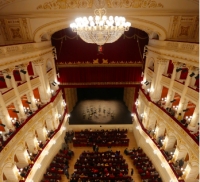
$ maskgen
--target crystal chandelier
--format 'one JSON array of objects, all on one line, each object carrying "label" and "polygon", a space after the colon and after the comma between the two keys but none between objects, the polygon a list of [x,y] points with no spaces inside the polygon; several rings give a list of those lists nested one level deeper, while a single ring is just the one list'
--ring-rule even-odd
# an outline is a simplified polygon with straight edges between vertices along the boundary
[{"label": "crystal chandelier", "polygon": [[[111,16],[107,17],[106,14],[106,9],[102,7],[99,8],[94,10],[95,17],[89,16],[88,18],[86,17],[80,17],[75,19],[75,22],[70,24],[70,26],[72,29],[72,31],[77,32],[77,33],[83,41],[87,42],[88,43],[94,43],[101,46],[105,44],[106,43],[112,43],[118,40],[124,32],[124,31],[128,31],[131,24],[130,22],[126,22],[125,18],[116,16],[115,17]],[[99,1],[98,4],[100,6],[105,5],[104,1]]]}]

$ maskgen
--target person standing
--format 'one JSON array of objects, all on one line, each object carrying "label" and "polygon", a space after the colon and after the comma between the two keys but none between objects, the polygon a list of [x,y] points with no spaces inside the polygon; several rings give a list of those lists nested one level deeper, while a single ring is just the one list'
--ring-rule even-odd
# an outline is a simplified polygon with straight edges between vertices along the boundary
[{"label": "person standing", "polygon": [[97,146],[96,144],[95,151],[96,152],[100,151],[99,150],[98,144]]},{"label": "person standing", "polygon": [[132,167],[131,172],[131,177],[134,173],[134,171]]},{"label": "person standing", "polygon": [[96,146],[95,142],[93,145],[93,152],[95,152]]}]

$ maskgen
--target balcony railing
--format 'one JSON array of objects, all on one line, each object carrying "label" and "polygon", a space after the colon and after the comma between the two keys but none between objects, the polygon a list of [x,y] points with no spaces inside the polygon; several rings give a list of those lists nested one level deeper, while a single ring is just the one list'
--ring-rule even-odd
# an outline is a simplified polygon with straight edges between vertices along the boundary
[{"label": "balcony railing", "polygon": [[48,105],[53,102],[61,90],[60,88],[51,98],[51,100],[47,103],[39,108],[38,109],[36,112],[31,115],[17,128],[16,129],[4,143],[3,146],[2,150],[1,148],[0,151],[1,152],[5,146],[9,143],[11,139],[15,137],[15,136],[23,127],[25,125],[29,122],[30,119],[31,121],[31,117],[32,118],[39,112]]},{"label": "balcony railing", "polygon": [[25,182],[27,177],[28,177],[31,170],[34,166],[35,161],[36,162],[43,150],[48,144],[51,140],[57,133],[61,128],[62,125],[64,121],[65,116],[67,112],[67,109],[65,109],[65,111],[63,115],[62,120],[60,122],[58,127],[54,132],[49,138],[50,139],[47,139],[45,144],[41,147],[40,146],[41,150],[39,150],[37,154],[33,160],[32,159],[32,164],[30,164],[28,169],[29,169],[26,173],[22,180],[19,181],[21,182]]},{"label": "balcony railing", "polygon": [[180,174],[174,169],[173,164],[168,162],[169,160],[165,153],[165,152],[154,139],[155,138],[152,138],[146,128],[144,127],[140,118],[138,115],[137,111],[136,114],[136,115],[139,122],[140,126],[145,133],[149,136],[149,139],[150,137],[152,141],[158,149],[162,154],[165,159],[168,163],[174,174],[179,182],[184,182],[184,180],[182,179]]},{"label": "balcony railing", "polygon": [[164,112],[166,113],[164,114],[166,114],[172,119],[177,123],[175,124],[178,124],[188,135],[189,136],[191,137],[194,142],[198,145],[199,145],[199,141],[198,138],[197,138],[192,134],[190,133],[188,129],[184,126],[174,117],[163,108],[158,105],[152,101],[151,100],[149,96],[149,95],[146,94],[143,89],[140,89],[147,99],[147,100],[153,104]]}]

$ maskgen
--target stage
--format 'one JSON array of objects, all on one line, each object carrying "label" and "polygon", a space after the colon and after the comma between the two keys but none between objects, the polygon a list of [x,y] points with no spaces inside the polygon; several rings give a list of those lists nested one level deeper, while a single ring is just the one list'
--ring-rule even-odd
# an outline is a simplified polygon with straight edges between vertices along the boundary
[{"label": "stage", "polygon": [[131,115],[123,101],[115,100],[86,100],[82,101],[79,101],[76,105],[73,110],[70,114],[69,123],[69,125],[84,124],[103,124],[132,124],[132,119]]}]

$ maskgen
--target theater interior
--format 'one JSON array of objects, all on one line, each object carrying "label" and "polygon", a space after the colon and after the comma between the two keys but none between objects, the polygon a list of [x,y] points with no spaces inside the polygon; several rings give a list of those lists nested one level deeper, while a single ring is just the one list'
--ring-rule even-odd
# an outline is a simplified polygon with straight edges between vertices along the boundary
[{"label": "theater interior", "polygon": [[[193,0],[49,0],[0,0],[0,170],[0,182],[99,182],[103,181],[124,182],[199,182],[199,0]],[[91,16],[98,15],[92,23]],[[110,37],[118,37],[110,41]],[[104,12],[108,18],[103,17]],[[74,22],[78,24],[69,25]],[[119,17],[114,18],[110,15]]]}]

